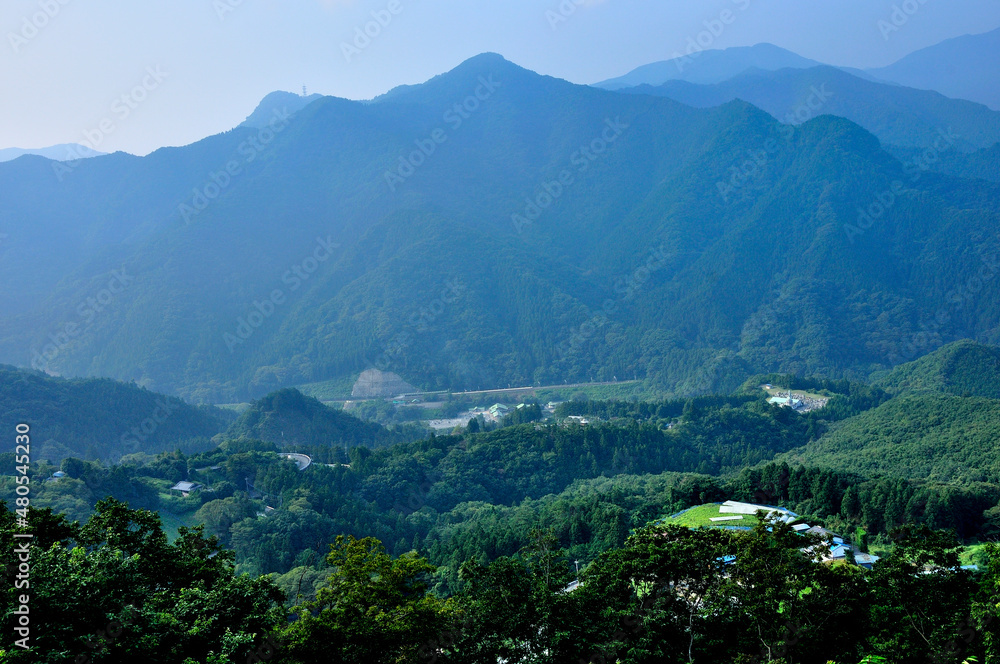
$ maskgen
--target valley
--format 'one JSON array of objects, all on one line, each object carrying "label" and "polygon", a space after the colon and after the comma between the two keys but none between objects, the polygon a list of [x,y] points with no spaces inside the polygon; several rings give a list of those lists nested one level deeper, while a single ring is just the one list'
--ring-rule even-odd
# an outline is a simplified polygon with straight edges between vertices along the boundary
[{"label": "valley", "polygon": [[342,664],[970,664],[1000,662],[1000,205],[1000,10],[986,2],[812,5],[566,2],[533,8],[524,3],[228,3],[26,9],[7,69],[10,119],[0,129],[0,341],[0,547],[0,663]]}]

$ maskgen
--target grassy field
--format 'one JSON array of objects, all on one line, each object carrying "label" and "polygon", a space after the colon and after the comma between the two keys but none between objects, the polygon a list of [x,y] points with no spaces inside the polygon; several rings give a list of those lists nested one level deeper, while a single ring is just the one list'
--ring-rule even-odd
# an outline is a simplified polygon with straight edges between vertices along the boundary
[{"label": "grassy field", "polygon": [[744,515],[744,520],[736,521],[711,522],[711,519],[723,516],[738,516],[727,514],[719,514],[720,503],[712,503],[691,508],[675,518],[667,517],[661,520],[661,524],[671,524],[694,528],[699,527],[740,526],[752,527],[754,520],[753,515]]},{"label": "grassy field", "polygon": [[182,526],[191,527],[198,525],[193,518],[193,512],[179,515],[164,510],[158,512],[163,525],[163,529],[171,543],[175,541],[178,537],[178,528]]}]

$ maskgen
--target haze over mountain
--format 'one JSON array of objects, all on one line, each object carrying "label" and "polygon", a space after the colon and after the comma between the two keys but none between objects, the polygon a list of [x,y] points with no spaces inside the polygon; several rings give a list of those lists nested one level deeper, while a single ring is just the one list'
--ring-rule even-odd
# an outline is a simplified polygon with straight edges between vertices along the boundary
[{"label": "haze over mountain", "polygon": [[426,389],[637,377],[678,393],[731,389],[761,370],[857,376],[913,358],[955,337],[997,340],[1000,306],[995,290],[966,286],[997,271],[998,186],[929,173],[916,179],[867,132],[849,121],[825,115],[791,128],[743,101],[699,110],[662,97],[620,94],[537,75],[487,53],[419,86],[401,89],[371,104],[323,97],[286,119],[282,111],[262,128],[241,127],[183,148],[162,149],[144,158],[120,154],[80,162],[59,180],[50,161],[31,157],[0,166],[0,228],[6,233],[0,275],[11,286],[0,304],[0,359],[68,375],[108,375],[199,401],[225,402],[259,396],[279,387],[352,375],[374,366]]},{"label": "haze over mountain", "polygon": [[[818,114],[836,115],[853,121],[874,134],[884,143],[904,147],[930,147],[937,144],[941,152],[953,149],[964,152],[991,147],[1000,142],[1000,113],[973,102],[948,98],[936,92],[870,81],[833,67],[822,66],[805,69],[788,68],[775,71],[751,69],[721,83],[702,85],[676,80],[657,86],[644,85],[620,90],[624,92],[664,96],[697,107],[717,106],[736,99],[744,100],[766,111],[783,123],[799,123]],[[951,138],[942,143],[942,130]]]},{"label": "haze over mountain", "polygon": [[750,69],[772,71],[787,68],[805,69],[823,64],[770,44],[763,43],[748,47],[734,47],[723,49],[694,50],[689,54],[680,55],[671,59],[642,66],[623,76],[596,83],[596,87],[613,90],[641,85],[659,86],[669,81],[685,81],[698,84],[712,84],[725,81]]},{"label": "haze over mountain", "polygon": [[[572,0],[488,2],[121,3],[41,0],[10,20],[4,145],[46,145],[72,139],[109,153],[81,159],[65,145],[0,162],[0,430],[0,543],[1,603],[16,626],[0,635],[0,664],[55,662],[340,664],[589,662],[1000,663],[1000,109],[936,89],[942,81],[981,95],[997,89],[994,35],[955,40],[915,54],[894,66],[930,90],[830,63],[882,66],[941,39],[1000,24],[997,0],[704,3]],[[586,86],[672,53],[677,57]]]},{"label": "haze over mountain", "polygon": [[997,75],[997,64],[1000,60],[1000,28],[986,33],[960,36],[915,52],[886,67],[867,70],[871,75],[906,86],[937,91],[949,97],[971,100],[1000,111],[1000,82]]},{"label": "haze over mountain", "polygon": [[213,447],[208,439],[224,430],[232,418],[224,411],[209,407],[196,408],[178,399],[107,379],[62,379],[0,365],[0,425],[12,430],[17,424],[27,422],[40,434],[33,449],[36,460],[46,459],[57,463],[69,456],[117,462],[123,455],[139,453],[153,455],[183,447],[188,451]]},{"label": "haze over mountain", "polygon": [[281,91],[277,91],[266,95],[251,115],[239,126],[259,129],[268,125],[274,117],[276,112],[285,112],[293,114],[299,111],[315,101],[322,98],[320,94],[304,95]]},{"label": "haze over mountain", "polygon": [[1000,143],[968,154],[956,150],[937,153],[937,160],[928,160],[923,157],[924,148],[902,148],[891,146],[887,148],[894,155],[902,161],[916,164],[934,171],[964,178],[984,179],[993,182],[1000,182]]},{"label": "haze over mountain", "polygon": [[99,156],[107,153],[96,151],[87,146],[73,143],[75,144],[60,144],[48,147],[35,149],[9,148],[0,148],[0,162],[9,161],[25,155],[35,155],[58,161],[68,161]]},{"label": "haze over mountain", "polygon": [[[889,83],[922,90],[934,91],[950,98],[971,101],[1000,112],[1000,82],[995,64],[1000,58],[1000,28],[986,33],[956,37],[917,51],[886,67],[862,69],[847,67],[837,67],[843,72],[873,83]],[[596,87],[613,90],[685,82],[700,85],[720,84],[745,74],[752,78],[755,70],[773,72],[785,69],[809,69],[830,64],[811,60],[772,44],[762,43],[754,46],[699,50],[697,45],[688,47],[690,52],[670,59],[641,66],[622,76],[595,83]],[[724,88],[707,94],[724,99],[734,89]],[[670,94],[690,94],[683,85],[674,85]],[[743,91],[748,81],[733,84],[733,88]]]}]

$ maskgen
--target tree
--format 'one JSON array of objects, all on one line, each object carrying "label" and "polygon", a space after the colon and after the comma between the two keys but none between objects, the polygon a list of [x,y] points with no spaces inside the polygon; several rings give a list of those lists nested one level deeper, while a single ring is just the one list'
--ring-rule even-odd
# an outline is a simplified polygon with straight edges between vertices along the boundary
[{"label": "tree", "polygon": [[840,512],[843,517],[849,519],[855,519],[861,514],[861,502],[859,492],[857,487],[852,484],[845,492],[841,504]]},{"label": "tree", "polygon": [[925,526],[907,525],[893,532],[895,546],[889,554],[878,562],[869,576],[871,603],[869,623],[877,628],[871,642],[875,654],[884,655],[898,662],[926,662],[928,655],[946,657],[943,661],[953,661],[950,645],[956,635],[962,632],[971,612],[975,585],[969,573],[960,569],[959,546],[953,535],[932,530]]},{"label": "tree", "polygon": [[460,574],[467,587],[459,598],[465,619],[465,628],[458,646],[463,661],[486,664],[501,661],[513,663],[560,661],[576,661],[580,640],[573,627],[581,623],[581,603],[565,591],[573,576],[564,550],[560,549],[553,532],[536,530],[529,533],[530,544],[511,557],[501,557],[486,567],[473,559],[462,566]]},{"label": "tree", "polygon": [[[234,575],[232,552],[221,551],[215,538],[205,538],[201,529],[180,529],[177,541],[168,543],[157,516],[110,499],[98,503],[94,516],[80,529],[45,514],[28,517],[46,536],[37,538],[31,548],[31,649],[12,648],[13,633],[6,629],[0,638],[4,662],[112,662],[153,664],[242,661],[255,643],[283,620],[282,593],[269,579]],[[4,508],[0,509],[0,541],[5,559],[11,559],[14,545],[11,514]],[[8,625],[14,608],[15,589],[6,583],[0,592]]]},{"label": "tree", "polygon": [[315,600],[296,607],[298,618],[282,632],[287,645],[277,661],[309,663],[328,660],[331,653],[337,653],[339,662],[376,664],[408,661],[439,647],[440,637],[453,626],[456,616],[453,604],[428,593],[427,577],[437,569],[412,551],[394,560],[386,553],[383,545],[375,538],[358,539],[338,535],[326,562],[333,570],[326,584],[318,592]]}]

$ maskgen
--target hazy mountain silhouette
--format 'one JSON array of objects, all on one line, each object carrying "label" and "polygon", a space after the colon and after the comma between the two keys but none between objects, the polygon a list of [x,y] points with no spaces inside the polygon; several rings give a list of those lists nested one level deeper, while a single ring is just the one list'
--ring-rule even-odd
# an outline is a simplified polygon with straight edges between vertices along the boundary
[{"label": "hazy mountain silhouette", "polygon": [[976,101],[1000,112],[1000,82],[997,65],[1000,60],[1000,28],[983,34],[961,36],[915,52],[889,66],[867,70],[870,74],[882,79],[915,88],[934,90],[949,97]]},{"label": "hazy mountain silhouette", "polygon": [[993,184],[926,173],[915,179],[871,134],[848,120],[823,115],[791,128],[741,100],[702,110],[666,98],[615,93],[535,74],[488,53],[431,80],[366,103],[323,97],[298,110],[278,109],[263,130],[244,126],[181,148],[161,149],[143,158],[119,154],[81,161],[59,178],[51,161],[29,156],[0,166],[0,276],[8,286],[0,299],[0,360],[70,375],[107,375],[198,400],[228,402],[261,396],[283,386],[353,375],[372,367],[394,372],[420,388],[468,388],[637,376],[682,393],[737,387],[749,374],[775,370],[857,376],[916,357],[953,338],[995,339],[1000,307],[995,289],[970,290],[964,286],[994,264],[1000,190]]}]

